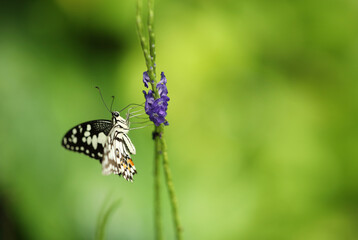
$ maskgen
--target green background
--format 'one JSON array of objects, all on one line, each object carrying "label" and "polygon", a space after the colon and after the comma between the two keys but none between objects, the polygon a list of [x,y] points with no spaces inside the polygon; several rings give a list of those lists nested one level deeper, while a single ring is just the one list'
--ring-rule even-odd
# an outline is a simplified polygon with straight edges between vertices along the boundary
[{"label": "green background", "polygon": [[[234,1],[166,1],[156,1],[157,68],[166,73],[170,98],[168,114],[169,127],[165,129],[169,156],[185,239],[325,239],[358,239],[358,233],[358,85],[358,2],[353,0],[304,1]],[[115,176],[102,176],[100,163],[85,156],[67,151],[59,144],[67,129],[83,121],[110,118],[94,86],[100,86],[107,104],[115,94],[114,108],[119,109],[130,103],[144,102],[142,78],[145,64],[136,32],[135,19],[135,1],[100,0],[14,1],[6,0],[0,8],[0,186],[1,236],[31,239],[94,239],[99,214],[104,205],[121,198],[121,203],[110,219],[106,231],[108,239],[154,239],[153,206],[153,142],[151,138],[152,126],[129,134],[137,149],[134,159],[138,173],[133,184]],[[174,237],[167,192],[162,183],[163,220],[166,240]]]}]

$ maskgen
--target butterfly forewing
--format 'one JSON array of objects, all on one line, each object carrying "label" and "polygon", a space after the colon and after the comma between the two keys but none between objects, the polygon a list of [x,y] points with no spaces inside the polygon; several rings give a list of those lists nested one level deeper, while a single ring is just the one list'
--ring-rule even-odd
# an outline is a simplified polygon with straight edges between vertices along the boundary
[{"label": "butterfly forewing", "polygon": [[91,157],[102,161],[105,143],[108,135],[113,126],[112,122],[108,120],[95,120],[82,123],[74,127],[68,131],[65,135],[62,140],[62,145],[69,150],[78,152],[83,153]]}]

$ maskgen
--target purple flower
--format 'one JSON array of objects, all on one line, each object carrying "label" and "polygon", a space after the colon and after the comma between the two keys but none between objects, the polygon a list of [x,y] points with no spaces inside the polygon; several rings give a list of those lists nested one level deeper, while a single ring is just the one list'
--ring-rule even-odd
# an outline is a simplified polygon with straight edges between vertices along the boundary
[{"label": "purple flower", "polygon": [[161,72],[161,79],[159,83],[164,84],[168,83],[167,82],[167,80],[164,74],[164,72]]},{"label": "purple flower", "polygon": [[160,97],[159,99],[156,99],[151,106],[151,108],[148,112],[147,114],[148,114],[151,121],[154,122],[155,125],[158,126],[162,123],[166,122],[166,120],[165,118],[167,114],[167,102],[163,101]]},{"label": "purple flower", "polygon": [[[158,126],[163,123],[165,124],[163,125],[169,125],[168,121],[165,118],[167,114],[168,102],[171,99],[167,96],[168,92],[166,85],[167,81],[167,80],[163,72],[161,74],[161,80],[157,83],[156,87],[158,90],[159,96],[158,100],[154,98],[153,90],[149,90],[147,94],[144,90],[143,92],[146,100],[145,105],[145,110],[147,114],[148,114],[151,121],[157,126]],[[143,72],[143,83],[144,81],[146,88],[148,85],[149,78],[147,72]]]},{"label": "purple flower", "polygon": [[162,72],[161,75],[161,79],[156,86],[156,87],[158,90],[158,92],[160,96],[164,96],[165,94],[165,97],[168,93],[167,87],[166,86],[167,80],[164,74],[164,72]]},{"label": "purple flower", "polygon": [[154,97],[152,90],[149,90],[147,94],[146,91],[143,90],[144,95],[146,100],[145,103],[145,110],[148,115],[149,110],[150,112],[151,107],[153,104],[155,100]]},{"label": "purple flower", "polygon": [[150,82],[150,78],[146,70],[144,73],[143,71],[143,82],[146,88],[148,88],[148,83]]}]

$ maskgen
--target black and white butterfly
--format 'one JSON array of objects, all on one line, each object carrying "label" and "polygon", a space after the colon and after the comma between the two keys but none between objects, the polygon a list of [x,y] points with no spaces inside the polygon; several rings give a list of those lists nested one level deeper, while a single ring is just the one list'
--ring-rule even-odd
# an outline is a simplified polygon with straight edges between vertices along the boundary
[{"label": "black and white butterfly", "polygon": [[66,149],[86,154],[87,155],[92,158],[98,159],[102,165],[102,173],[105,175],[114,174],[121,175],[128,181],[133,181],[133,177],[137,172],[133,162],[131,158],[131,154],[136,154],[136,149],[128,136],[129,128],[129,120],[128,113],[126,119],[122,118],[117,110],[112,112],[112,120],[97,120],[85,122],[78,125],[69,130],[62,139],[62,144]]}]

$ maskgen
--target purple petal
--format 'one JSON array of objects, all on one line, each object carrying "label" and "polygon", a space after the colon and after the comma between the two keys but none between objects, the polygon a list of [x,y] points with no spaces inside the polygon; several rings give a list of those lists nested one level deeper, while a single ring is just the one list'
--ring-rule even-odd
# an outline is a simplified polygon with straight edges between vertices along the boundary
[{"label": "purple petal", "polygon": [[144,73],[143,71],[143,82],[146,88],[148,88],[148,84],[150,81],[149,75],[148,74],[146,70]]},{"label": "purple petal", "polygon": [[148,115],[149,110],[150,111],[155,100],[154,97],[152,90],[148,90],[148,93],[147,93],[143,90],[144,95],[146,100],[145,105],[145,110]]},{"label": "purple petal", "polygon": [[159,95],[162,97],[162,96],[166,96],[168,93],[168,92],[167,88],[165,84],[159,82],[156,86],[156,87],[158,90]]},{"label": "purple petal", "polygon": [[168,83],[167,82],[167,80],[164,74],[164,72],[161,72],[161,81],[160,79],[159,83],[164,84]]}]

